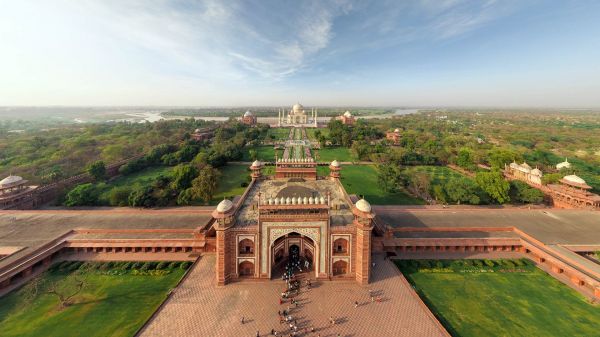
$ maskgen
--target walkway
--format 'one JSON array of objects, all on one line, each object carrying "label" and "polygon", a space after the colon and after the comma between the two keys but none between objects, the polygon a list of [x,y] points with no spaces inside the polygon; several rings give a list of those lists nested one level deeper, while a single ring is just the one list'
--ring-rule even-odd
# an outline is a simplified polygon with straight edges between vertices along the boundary
[{"label": "walkway", "polygon": [[[299,308],[291,308],[291,315],[296,319],[300,331],[314,326],[315,332],[302,333],[297,336],[337,336],[338,332],[342,336],[447,336],[447,334],[411,290],[394,265],[380,256],[373,257],[377,263],[374,269],[373,283],[364,288],[353,282],[323,282],[304,292],[299,297]],[[189,276],[177,289],[161,310],[141,333],[142,336],[255,336],[258,330],[261,336],[267,336],[271,329],[289,333],[289,329],[284,330],[285,325],[279,323],[277,311],[286,309],[288,304],[278,305],[278,295],[285,286],[282,281],[254,282],[240,282],[221,287],[214,286],[214,271],[215,255],[203,256]],[[371,303],[368,293],[369,288],[383,301]],[[329,317],[334,317],[338,322],[332,326],[328,321]],[[246,319],[245,325],[240,322],[242,316]],[[354,307],[354,301],[359,301],[359,307]]]}]

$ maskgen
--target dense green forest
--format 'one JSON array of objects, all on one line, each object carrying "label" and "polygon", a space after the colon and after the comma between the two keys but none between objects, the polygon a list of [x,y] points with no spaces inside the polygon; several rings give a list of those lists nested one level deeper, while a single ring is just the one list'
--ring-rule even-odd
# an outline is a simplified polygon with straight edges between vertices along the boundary
[{"label": "dense green forest", "polygon": [[43,130],[30,131],[19,133],[0,133],[0,176],[5,176],[11,173],[20,175],[35,183],[47,183],[57,179],[68,177],[85,171],[86,167],[94,161],[101,160],[107,164],[149,151],[153,147],[162,144],[176,144],[186,139],[195,128],[203,127],[212,124],[207,122],[189,119],[185,120],[162,121],[154,123],[131,123],[127,122],[72,125]]}]

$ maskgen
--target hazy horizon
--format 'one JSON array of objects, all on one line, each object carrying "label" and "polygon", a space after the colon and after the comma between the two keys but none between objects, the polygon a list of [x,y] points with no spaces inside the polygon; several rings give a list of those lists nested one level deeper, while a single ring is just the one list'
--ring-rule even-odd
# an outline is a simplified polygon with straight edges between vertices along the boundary
[{"label": "hazy horizon", "polygon": [[600,2],[538,1],[502,1],[422,0],[406,2],[388,1],[190,1],[52,1],[8,0],[0,13],[0,38],[4,46],[0,58],[0,107],[135,107],[139,108],[286,107],[298,101],[307,106],[348,107],[565,109],[595,109],[600,107],[600,36],[597,25],[600,20]]}]

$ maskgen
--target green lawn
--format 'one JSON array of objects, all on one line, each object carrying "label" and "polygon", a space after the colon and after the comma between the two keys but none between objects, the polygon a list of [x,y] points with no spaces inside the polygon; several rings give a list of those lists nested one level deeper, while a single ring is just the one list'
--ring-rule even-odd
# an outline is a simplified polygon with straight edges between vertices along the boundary
[{"label": "green lawn", "polygon": [[407,167],[406,170],[410,172],[423,172],[428,174],[432,179],[431,183],[437,185],[443,183],[451,178],[466,178],[470,179],[472,178],[463,175],[445,166],[415,166],[411,167]]},{"label": "green lawn", "polygon": [[266,139],[268,140],[272,139],[270,137],[271,135],[275,136],[275,140],[287,140],[289,136],[290,130],[290,128],[270,128],[267,135]]},{"label": "green lawn", "polygon": [[213,198],[211,204],[215,205],[225,198],[230,198],[236,195],[242,195],[247,187],[240,186],[244,182],[249,182],[250,171],[248,165],[228,165],[219,169],[221,173],[221,176],[218,183],[217,191]]},{"label": "green lawn", "polygon": [[[404,204],[411,205],[424,204],[424,201],[413,197],[405,193],[387,193],[382,190],[377,183],[377,170],[375,166],[369,165],[343,165],[341,172],[341,181],[346,190],[350,194],[363,195],[366,200],[372,204],[381,205]],[[325,171],[321,168],[319,172]]]},{"label": "green lawn", "polygon": [[348,162],[356,160],[351,154],[350,148],[340,147],[326,147],[319,150],[314,150],[315,156],[318,151],[318,161],[322,161],[329,162],[336,160],[344,162]]},{"label": "green lawn", "polygon": [[[89,272],[87,278],[90,285],[73,299],[73,304],[61,310],[57,297],[46,293],[43,286],[30,302],[26,302],[27,286],[2,297],[0,301],[0,336],[84,336],[88,337],[101,336],[132,336],[139,329],[166,298],[168,292],[178,283],[185,271],[176,267],[168,274],[159,276],[126,274],[122,275],[107,275],[96,272]],[[69,272],[51,271],[42,274],[44,279],[50,281],[63,281]]]},{"label": "green lawn", "polygon": [[170,175],[174,168],[173,166],[153,166],[129,175],[120,176],[110,182],[110,186],[124,186],[128,185],[130,186],[139,183],[143,185],[151,184],[158,176],[163,175]]},{"label": "green lawn", "polygon": [[163,175],[167,176],[171,174],[174,168],[169,166],[157,166],[153,167],[150,167],[135,173],[129,175],[119,176],[115,179],[106,184],[106,186],[101,193],[100,200],[108,200],[108,194],[112,188],[116,187],[127,186],[133,186],[138,184],[144,186],[151,185],[155,181],[158,176]]},{"label": "green lawn", "polygon": [[497,269],[492,272],[425,272],[412,269],[400,268],[419,294],[452,335],[459,336],[600,336],[600,306],[593,306],[580,294],[533,266],[523,268],[527,272],[501,272]]},{"label": "green lawn", "polygon": [[[257,153],[257,159],[261,161],[268,161],[273,162],[275,157],[275,150],[273,146],[259,146],[253,147],[248,148],[244,151],[244,155],[241,161],[252,161],[249,154],[249,150],[254,149]],[[283,150],[277,150],[279,158],[283,155]]]}]

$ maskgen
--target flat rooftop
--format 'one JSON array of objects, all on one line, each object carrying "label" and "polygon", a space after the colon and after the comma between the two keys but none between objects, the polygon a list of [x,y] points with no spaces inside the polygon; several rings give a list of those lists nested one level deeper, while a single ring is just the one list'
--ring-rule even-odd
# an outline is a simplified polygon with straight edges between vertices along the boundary
[{"label": "flat rooftop", "polygon": [[423,228],[446,227],[456,228],[465,227],[516,227],[546,244],[600,245],[600,211],[547,209],[541,210],[499,209],[448,209],[440,210],[412,209],[388,207],[375,207],[374,211],[383,221],[394,227],[412,227]]},{"label": "flat rooftop", "polygon": [[[79,228],[96,229],[193,229],[197,227],[206,225],[211,218],[210,212],[214,207],[188,207],[158,210],[144,210],[124,208],[113,209],[75,210],[50,210],[0,211],[0,247],[11,246],[27,247],[14,254],[5,258],[0,262],[1,266],[62,235],[71,230]],[[80,238],[141,238],[145,239],[154,238],[180,237],[180,235],[170,235],[159,233],[120,234],[91,234],[81,235]]]},{"label": "flat rooftop", "polygon": [[251,207],[259,202],[259,192],[260,192],[261,203],[265,203],[268,198],[283,197],[322,197],[326,199],[329,192],[332,208],[330,212],[332,226],[343,226],[353,222],[353,217],[351,207],[346,201],[340,185],[328,179],[312,180],[308,180],[300,182],[283,179],[269,179],[257,181],[248,192],[247,197],[244,201],[237,216],[237,220],[238,226],[250,226],[257,225],[258,221],[258,209]]}]

